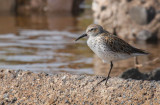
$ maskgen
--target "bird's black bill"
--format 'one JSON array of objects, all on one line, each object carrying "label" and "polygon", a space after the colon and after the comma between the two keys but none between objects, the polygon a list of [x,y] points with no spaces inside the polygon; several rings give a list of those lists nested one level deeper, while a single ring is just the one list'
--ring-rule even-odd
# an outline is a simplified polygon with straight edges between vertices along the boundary
[{"label": "bird's black bill", "polygon": [[88,35],[86,34],[84,34],[82,35],[75,40],[76,41]]}]

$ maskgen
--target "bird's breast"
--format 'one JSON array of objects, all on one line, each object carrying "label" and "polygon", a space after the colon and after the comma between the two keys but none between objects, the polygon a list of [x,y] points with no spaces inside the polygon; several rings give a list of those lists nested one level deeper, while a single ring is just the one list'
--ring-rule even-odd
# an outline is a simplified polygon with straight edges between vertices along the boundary
[{"label": "bird's breast", "polygon": [[93,52],[104,61],[107,61],[105,62],[110,61],[111,58],[112,60],[112,56],[114,56],[106,44],[103,39],[99,37],[93,38],[92,37],[88,39],[87,42],[88,45]]},{"label": "bird's breast", "polygon": [[110,49],[110,48],[105,41],[107,40],[103,40],[105,39],[101,37],[97,37],[95,38],[89,37],[89,40],[88,38],[87,43],[91,50],[100,58],[104,61],[107,62],[114,61],[127,58],[130,56],[127,54],[115,53],[117,52],[112,51],[112,49]]},{"label": "bird's breast", "polygon": [[98,37],[89,37],[87,41],[87,43],[91,50],[96,53],[101,50],[102,50],[102,46],[103,46],[101,39]]}]

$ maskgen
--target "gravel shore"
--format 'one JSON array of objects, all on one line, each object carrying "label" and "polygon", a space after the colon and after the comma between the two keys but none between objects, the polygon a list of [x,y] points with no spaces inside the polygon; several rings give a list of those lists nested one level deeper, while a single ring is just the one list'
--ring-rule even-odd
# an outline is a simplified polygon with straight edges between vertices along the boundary
[{"label": "gravel shore", "polygon": [[110,78],[108,82],[108,86],[105,86],[104,83],[103,83],[96,87],[94,92],[90,90],[92,89],[92,87],[96,85],[96,83],[102,79],[103,77],[96,76],[80,75],[75,75],[67,73],[61,73],[50,75],[49,75],[45,73],[35,73],[28,71],[24,71],[20,70],[16,71],[12,70],[2,69],[0,71],[0,105],[5,105],[12,104],[19,105],[21,104],[44,105],[97,105],[112,104],[110,105],[119,104],[125,104],[129,105],[133,104],[135,105],[140,104],[144,105],[148,104],[152,105],[156,105],[160,104],[160,81],[135,80],[131,79],[114,78]]}]

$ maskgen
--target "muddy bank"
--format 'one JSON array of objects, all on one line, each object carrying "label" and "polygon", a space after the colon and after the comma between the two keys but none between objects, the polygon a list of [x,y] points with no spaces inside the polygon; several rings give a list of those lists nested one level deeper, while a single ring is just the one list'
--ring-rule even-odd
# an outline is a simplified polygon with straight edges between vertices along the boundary
[{"label": "muddy bank", "polygon": [[114,78],[109,79],[108,85],[107,88],[104,84],[104,83],[99,86],[96,88],[94,93],[90,91],[95,84],[102,79],[102,77],[82,75],[76,75],[65,73],[61,73],[57,74],[49,75],[45,73],[33,73],[29,71],[24,71],[18,70],[20,71],[8,70],[0,70],[0,99],[1,105],[14,104],[20,104],[24,103],[31,104],[38,104],[42,105],[43,104],[47,105],[52,104],[67,104],[65,105],[72,104],[77,105],[81,104],[85,105],[104,104],[156,104],[160,104],[160,81],[135,80],[130,79]]}]

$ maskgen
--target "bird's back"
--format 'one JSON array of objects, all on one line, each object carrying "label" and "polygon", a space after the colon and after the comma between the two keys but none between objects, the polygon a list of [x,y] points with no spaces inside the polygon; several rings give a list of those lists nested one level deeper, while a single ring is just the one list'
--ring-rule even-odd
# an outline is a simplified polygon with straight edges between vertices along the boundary
[{"label": "bird's back", "polygon": [[134,47],[129,44],[123,40],[118,37],[107,32],[106,34],[106,32],[101,34],[102,38],[102,40],[103,38],[105,42],[103,43],[107,43],[106,44],[110,49],[112,51],[118,53],[123,53],[131,55],[132,54],[139,55],[143,55],[148,54],[148,53],[140,49]]}]

